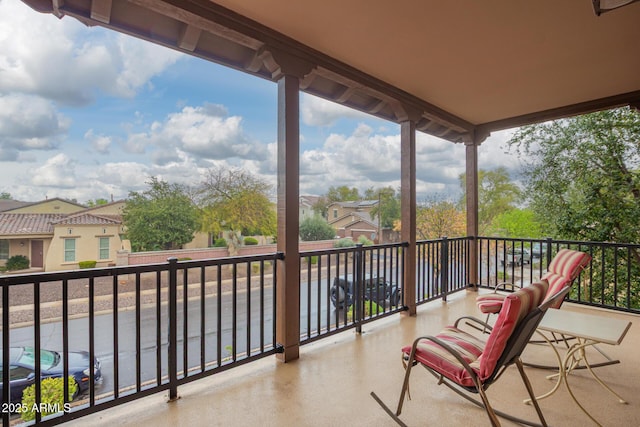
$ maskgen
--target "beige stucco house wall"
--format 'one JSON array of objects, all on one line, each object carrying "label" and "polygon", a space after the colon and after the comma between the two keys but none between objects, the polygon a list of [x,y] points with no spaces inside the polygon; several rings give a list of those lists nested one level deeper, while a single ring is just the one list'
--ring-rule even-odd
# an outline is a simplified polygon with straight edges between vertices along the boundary
[{"label": "beige stucco house wall", "polygon": [[87,209],[85,206],[69,201],[57,198],[51,199],[33,203],[17,208],[10,210],[11,213],[36,213],[67,214],[76,213]]},{"label": "beige stucco house wall", "polygon": [[195,249],[206,248],[210,246],[210,238],[208,233],[202,232],[196,232],[192,241],[188,243],[183,245],[183,249]]},{"label": "beige stucco house wall", "polygon": [[79,261],[97,261],[96,267],[103,267],[116,264],[118,250],[122,249],[121,232],[121,223],[111,224],[57,224],[54,228],[54,233],[46,256],[45,271],[73,269],[79,268]]},{"label": "beige stucco house wall", "polygon": [[71,202],[60,199],[52,199],[28,204],[16,208],[0,212],[0,239],[8,250],[7,258],[0,260],[0,265],[5,265],[8,258],[17,255],[23,255],[30,260],[30,268],[51,271],[79,268],[78,261],[96,261],[98,267],[116,264],[117,252],[123,248],[121,237],[124,232],[121,221],[121,217],[125,202],[121,201],[90,208]]}]

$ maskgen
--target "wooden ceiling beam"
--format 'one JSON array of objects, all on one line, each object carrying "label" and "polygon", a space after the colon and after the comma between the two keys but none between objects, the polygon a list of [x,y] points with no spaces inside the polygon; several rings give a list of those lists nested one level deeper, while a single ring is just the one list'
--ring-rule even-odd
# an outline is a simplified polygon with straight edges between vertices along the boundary
[{"label": "wooden ceiling beam", "polygon": [[201,35],[202,31],[201,29],[191,25],[186,24],[178,40],[177,44],[179,48],[189,51],[193,52],[197,45]]},{"label": "wooden ceiling beam", "polygon": [[111,19],[112,4],[112,0],[91,0],[91,10],[90,15],[91,19],[107,24],[109,24]]}]

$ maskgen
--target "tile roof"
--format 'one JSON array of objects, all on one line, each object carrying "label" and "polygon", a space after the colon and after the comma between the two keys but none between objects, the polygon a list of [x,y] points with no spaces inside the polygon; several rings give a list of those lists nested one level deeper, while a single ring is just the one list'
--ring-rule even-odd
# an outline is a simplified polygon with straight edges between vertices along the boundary
[{"label": "tile roof", "polygon": [[31,204],[28,202],[24,202],[15,200],[7,199],[0,199],[0,212],[6,211],[14,209],[25,206]]},{"label": "tile roof", "polygon": [[53,227],[52,223],[67,216],[63,214],[22,214],[0,213],[0,235],[17,235],[40,234],[53,234]]},{"label": "tile roof", "polygon": [[362,200],[358,201],[344,201],[334,202],[329,205],[330,206],[334,205],[338,205],[344,208],[359,208],[372,207],[378,204],[378,200]]},{"label": "tile roof", "polygon": [[69,215],[55,221],[53,222],[56,224],[81,225],[105,225],[120,224],[119,215],[95,215],[87,213],[82,212],[77,214]]},{"label": "tile roof", "polygon": [[19,235],[42,234],[54,234],[54,225],[108,225],[121,224],[121,215],[94,215],[82,212],[74,214],[47,214],[25,213],[0,213],[0,235]]}]

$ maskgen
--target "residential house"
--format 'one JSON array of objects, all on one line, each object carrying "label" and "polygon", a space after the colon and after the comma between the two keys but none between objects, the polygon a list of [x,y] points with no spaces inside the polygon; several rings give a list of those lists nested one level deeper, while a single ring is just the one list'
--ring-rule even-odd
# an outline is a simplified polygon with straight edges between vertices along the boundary
[{"label": "residential house", "polygon": [[307,195],[301,195],[299,198],[299,221],[301,222],[305,219],[314,217],[316,214],[313,207],[319,200],[321,196]]},{"label": "residential house", "polygon": [[9,258],[16,255],[23,255],[29,259],[31,268],[49,271],[77,269],[80,261],[96,261],[98,266],[106,266],[115,263],[117,251],[123,248],[122,233],[122,211],[125,201],[120,201],[89,208],[71,201],[55,198],[33,203],[25,204],[0,212],[0,265],[4,265]]},{"label": "residential house", "polygon": [[368,239],[377,242],[380,231],[379,226],[379,218],[372,219],[371,214],[371,210],[378,204],[378,200],[365,200],[359,201],[333,202],[327,208],[328,222],[336,231],[336,235],[342,238],[349,237],[356,241],[360,236],[364,236]]}]

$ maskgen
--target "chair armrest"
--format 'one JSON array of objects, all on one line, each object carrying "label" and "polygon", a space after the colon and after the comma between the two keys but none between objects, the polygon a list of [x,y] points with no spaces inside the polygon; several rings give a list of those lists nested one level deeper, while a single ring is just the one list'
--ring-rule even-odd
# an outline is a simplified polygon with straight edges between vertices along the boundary
[{"label": "chair armrest", "polygon": [[510,282],[500,282],[495,285],[493,289],[495,293],[501,287],[503,288],[501,289],[506,291],[506,289],[507,285],[511,287],[511,290],[515,290],[516,286],[514,283]]},{"label": "chair armrest", "polygon": [[[414,363],[417,346],[420,340],[428,340],[433,342],[449,353],[456,358],[468,373],[471,377],[474,383],[478,387],[480,387],[480,382],[475,371],[471,367],[467,361],[454,349],[444,341],[434,336],[423,336],[415,339],[413,343],[411,352],[408,361],[406,361],[407,364]],[[437,372],[441,375],[443,373]]]},{"label": "chair armrest", "polygon": [[[471,316],[462,316],[456,320],[453,326],[457,328],[458,328],[458,325],[461,320],[466,320],[468,324],[470,320],[475,323],[476,323],[486,330],[491,331],[492,330],[492,326],[485,322],[475,317]],[[478,328],[471,325],[470,325],[472,328],[476,329]]]}]

